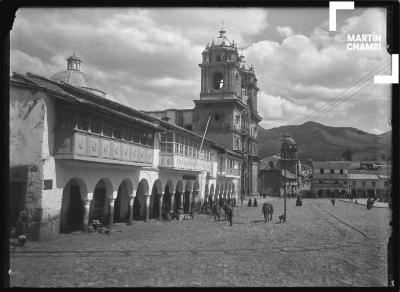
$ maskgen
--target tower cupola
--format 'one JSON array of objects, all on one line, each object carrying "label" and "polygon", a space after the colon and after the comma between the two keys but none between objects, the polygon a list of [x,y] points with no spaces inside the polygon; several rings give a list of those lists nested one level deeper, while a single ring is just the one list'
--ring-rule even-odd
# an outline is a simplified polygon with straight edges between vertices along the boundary
[{"label": "tower cupola", "polygon": [[75,55],[75,51],[73,54],[73,55],[68,58],[67,59],[67,70],[75,70],[80,71],[80,66],[81,60]]}]

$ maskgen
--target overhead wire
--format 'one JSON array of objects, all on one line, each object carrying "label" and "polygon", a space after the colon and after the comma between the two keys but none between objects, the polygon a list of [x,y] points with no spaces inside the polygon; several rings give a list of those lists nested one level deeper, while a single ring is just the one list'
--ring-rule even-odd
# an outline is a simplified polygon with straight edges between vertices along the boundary
[{"label": "overhead wire", "polygon": [[[350,96],[353,96],[355,92],[357,92],[366,85],[370,84],[369,79],[381,71],[385,69],[385,65],[390,62],[390,59],[387,59],[368,73],[361,78],[350,88],[345,90],[332,100],[326,103],[323,107],[316,111],[302,118],[297,118],[293,121],[298,121],[293,124],[299,125],[309,120],[315,119],[315,117],[319,117],[321,112],[326,112],[333,108],[338,102],[342,103],[343,101],[348,99],[350,93],[355,90]],[[359,88],[357,87],[362,86]]]}]

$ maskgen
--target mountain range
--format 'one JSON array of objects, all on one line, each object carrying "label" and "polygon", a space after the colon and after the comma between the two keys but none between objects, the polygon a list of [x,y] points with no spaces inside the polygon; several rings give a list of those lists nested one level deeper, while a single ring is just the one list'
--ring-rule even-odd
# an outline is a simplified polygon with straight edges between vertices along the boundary
[{"label": "mountain range", "polygon": [[259,125],[258,136],[258,155],[261,159],[265,157],[280,153],[280,143],[281,134],[286,133],[290,134],[296,142],[298,147],[298,156],[301,161],[316,160],[314,161],[344,160],[342,154],[347,150],[353,151],[352,160],[384,160],[391,157],[391,131],[378,135],[368,133],[352,127],[335,127],[323,125],[312,121],[299,125],[291,125],[278,127],[266,130]]}]

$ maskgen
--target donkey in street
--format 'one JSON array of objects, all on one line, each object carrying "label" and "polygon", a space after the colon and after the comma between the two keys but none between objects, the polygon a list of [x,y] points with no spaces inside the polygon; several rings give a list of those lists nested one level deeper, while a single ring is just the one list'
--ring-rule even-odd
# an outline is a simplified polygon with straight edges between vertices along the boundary
[{"label": "donkey in street", "polygon": [[266,202],[266,203],[263,204],[262,211],[264,215],[265,221],[268,221],[272,220],[272,217],[274,209],[272,204]]}]

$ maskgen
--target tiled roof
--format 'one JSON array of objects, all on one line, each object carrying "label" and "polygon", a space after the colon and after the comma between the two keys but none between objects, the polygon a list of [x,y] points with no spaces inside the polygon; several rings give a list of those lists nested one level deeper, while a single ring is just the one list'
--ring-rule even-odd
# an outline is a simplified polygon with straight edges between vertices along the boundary
[{"label": "tiled roof", "polygon": [[318,161],[313,161],[312,164],[313,164],[313,168],[316,169],[322,168],[323,169],[346,169],[350,167],[350,163],[349,162],[341,161],[324,161],[326,162]]},{"label": "tiled roof", "polygon": [[[68,84],[64,84],[53,81],[41,76],[28,73],[24,76],[15,72],[11,79],[11,83],[16,80],[20,81],[24,81],[37,86],[57,95],[60,95],[73,102],[84,104],[88,106],[111,114],[146,126],[158,129],[159,125],[156,123],[150,122],[155,120],[149,116],[148,117],[149,121],[143,119],[136,116],[137,113],[147,116],[147,115],[115,102],[110,101],[105,98]],[[115,107],[122,107],[131,111],[131,114],[124,113],[119,110],[115,109]],[[100,104],[95,101],[102,101],[107,104],[107,106]],[[77,96],[75,91],[82,94]]]}]

